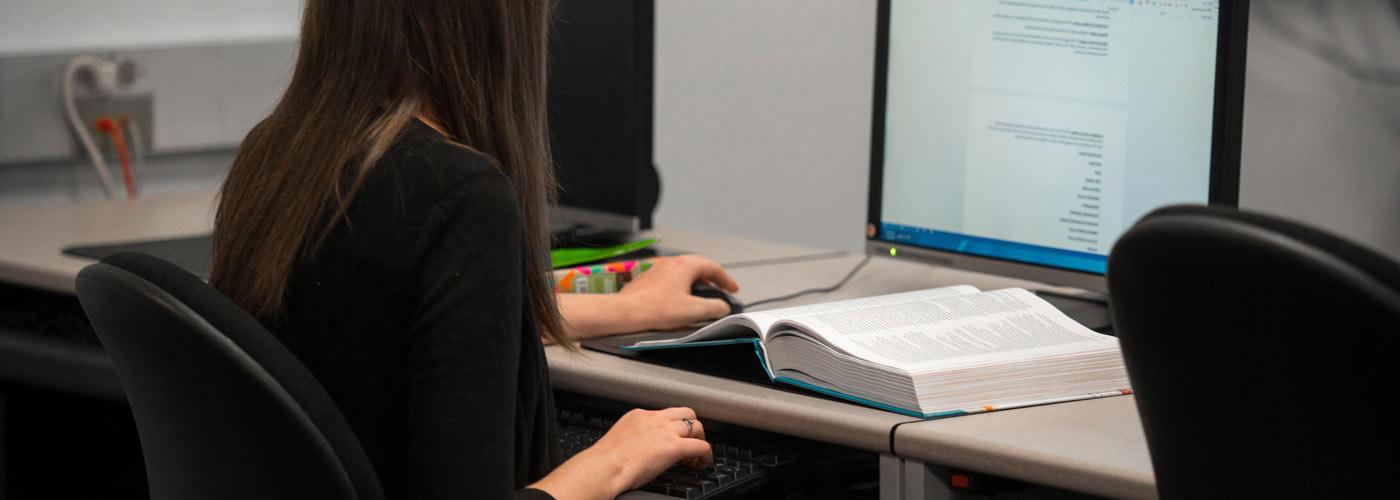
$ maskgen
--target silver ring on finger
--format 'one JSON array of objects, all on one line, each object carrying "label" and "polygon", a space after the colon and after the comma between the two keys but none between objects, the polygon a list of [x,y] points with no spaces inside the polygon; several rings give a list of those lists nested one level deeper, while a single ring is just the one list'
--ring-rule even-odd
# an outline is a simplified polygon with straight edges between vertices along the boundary
[{"label": "silver ring on finger", "polygon": [[693,435],[693,431],[695,420],[687,417],[684,417],[680,420],[686,424],[687,430],[685,437],[689,438]]}]

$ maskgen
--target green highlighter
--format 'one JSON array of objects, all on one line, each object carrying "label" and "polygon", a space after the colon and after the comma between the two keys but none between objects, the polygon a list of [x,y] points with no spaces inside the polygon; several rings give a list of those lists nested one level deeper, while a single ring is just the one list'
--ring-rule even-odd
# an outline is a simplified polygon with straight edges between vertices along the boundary
[{"label": "green highlighter", "polygon": [[653,239],[648,239],[605,248],[564,248],[553,250],[551,254],[552,265],[555,269],[603,260],[623,255],[652,246],[659,240]]}]

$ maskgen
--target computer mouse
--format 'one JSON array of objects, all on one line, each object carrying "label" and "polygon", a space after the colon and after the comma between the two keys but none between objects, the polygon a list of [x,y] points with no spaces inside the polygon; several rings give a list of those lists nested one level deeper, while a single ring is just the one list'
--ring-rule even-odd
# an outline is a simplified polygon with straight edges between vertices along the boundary
[{"label": "computer mouse", "polygon": [[698,282],[692,285],[691,292],[692,295],[704,298],[719,299],[725,301],[730,307],[730,315],[743,313],[743,303],[729,294],[707,283]]}]

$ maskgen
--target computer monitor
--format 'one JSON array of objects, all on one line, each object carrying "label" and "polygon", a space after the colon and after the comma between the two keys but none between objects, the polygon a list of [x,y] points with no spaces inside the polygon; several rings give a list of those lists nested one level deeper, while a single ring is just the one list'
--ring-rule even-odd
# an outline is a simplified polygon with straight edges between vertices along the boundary
[{"label": "computer monitor", "polygon": [[1110,248],[1128,227],[1155,207],[1181,203],[1236,205],[1248,2],[1225,0],[881,0],[879,4],[867,251],[1101,292]]},{"label": "computer monitor", "polygon": [[551,38],[550,71],[548,94],[552,146],[560,187],[559,206],[550,222],[555,232],[568,231],[584,239],[625,237],[638,230],[649,229],[659,194],[659,183],[653,163],[653,87],[654,1],[650,0],[565,0],[558,2]]}]

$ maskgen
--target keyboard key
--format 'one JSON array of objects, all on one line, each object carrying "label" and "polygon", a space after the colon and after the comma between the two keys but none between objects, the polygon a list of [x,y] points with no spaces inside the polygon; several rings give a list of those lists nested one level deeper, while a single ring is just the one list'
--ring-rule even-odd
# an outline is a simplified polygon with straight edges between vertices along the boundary
[{"label": "keyboard key", "polygon": [[738,466],[734,466],[724,466],[719,468],[720,471],[736,479],[741,479],[749,476],[752,473],[746,468],[742,468]]},{"label": "keyboard key", "polygon": [[773,453],[761,456],[755,459],[755,461],[769,467],[775,467],[784,464],[793,460],[792,454],[781,452],[775,452]]},{"label": "keyboard key", "polygon": [[716,482],[709,480],[701,479],[691,476],[680,476],[675,479],[675,485],[687,485],[699,488],[702,493],[717,489],[718,486]]},{"label": "keyboard key", "polygon": [[698,487],[687,485],[673,485],[668,488],[668,495],[688,499],[698,499],[704,492]]},{"label": "keyboard key", "polygon": [[717,485],[722,486],[726,485],[735,480],[735,477],[725,472],[716,471],[707,473],[705,478],[714,481]]},{"label": "keyboard key", "polygon": [[668,487],[672,484],[668,481],[653,481],[643,485],[640,489],[644,491],[662,494],[668,494]]}]

